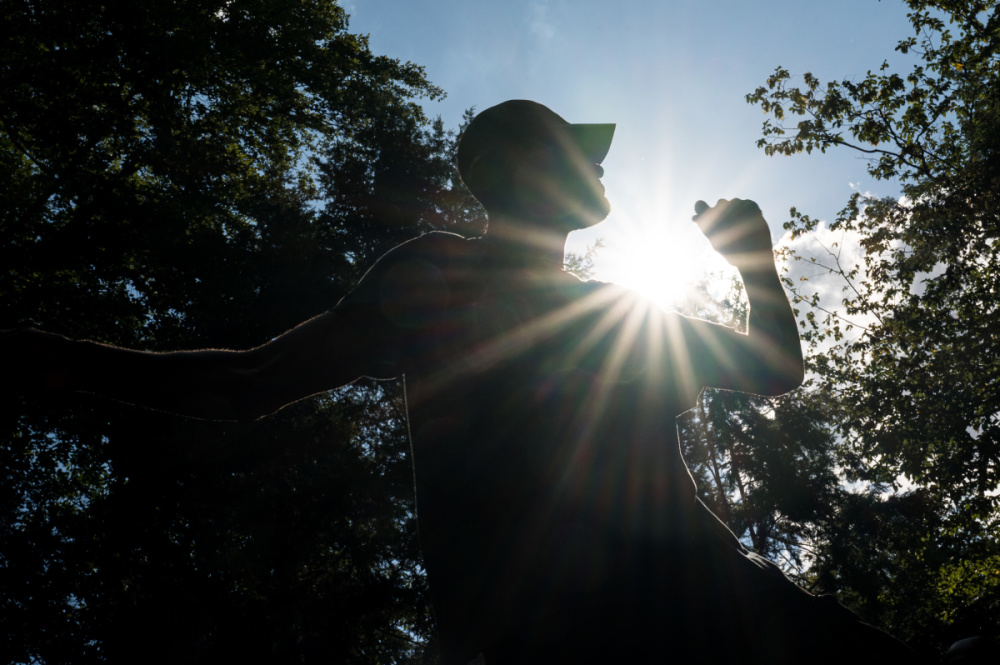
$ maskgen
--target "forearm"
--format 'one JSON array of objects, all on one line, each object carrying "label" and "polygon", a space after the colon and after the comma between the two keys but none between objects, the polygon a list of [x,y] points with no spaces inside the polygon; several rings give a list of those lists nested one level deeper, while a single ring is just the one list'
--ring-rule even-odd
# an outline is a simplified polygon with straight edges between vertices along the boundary
[{"label": "forearm", "polygon": [[142,352],[107,346],[87,341],[73,341],[69,365],[71,369],[70,389],[98,394],[127,403],[194,418],[214,420],[251,420],[262,415],[255,399],[255,374],[251,352],[216,350],[207,350],[160,353]]},{"label": "forearm", "polygon": [[204,350],[157,353],[130,350],[87,341],[70,340],[62,336],[30,329],[0,331],[0,347],[9,365],[8,380],[0,390],[22,395],[61,391],[91,392],[127,403],[194,418],[217,420],[254,420],[311,395],[351,383],[362,376],[389,378],[398,376],[399,342],[383,324],[376,309],[367,306],[337,307],[310,320],[259,347],[244,351]]},{"label": "forearm", "polygon": [[337,308],[310,320],[259,347],[245,351],[207,350],[164,353],[143,353],[83,342],[76,355],[83,364],[89,387],[78,387],[127,402],[191,417],[218,420],[252,420],[274,412],[291,403],[318,393],[351,383],[362,376],[386,378],[396,375],[395,368],[384,362],[387,349],[393,348],[366,312],[352,312]]},{"label": "forearm", "polygon": [[757,204],[751,201],[735,199],[731,201],[721,200],[712,208],[700,200],[696,205],[695,222],[720,254],[739,271],[746,289],[749,305],[748,332],[731,340],[732,367],[713,379],[719,381],[718,386],[771,395],[782,394],[800,385],[803,379],[803,361],[796,322],[776,269],[769,228]]},{"label": "forearm", "polygon": [[768,252],[766,260],[760,257],[744,266],[738,266],[746,291],[749,304],[748,337],[759,361],[757,371],[767,394],[780,394],[796,388],[804,380],[803,359],[796,321],[774,264],[772,252]]},{"label": "forearm", "polygon": [[255,351],[243,352],[210,350],[169,353],[150,353],[119,348],[88,341],[72,340],[59,335],[31,329],[0,331],[0,336],[8,370],[5,392],[28,395],[73,391],[97,394],[124,402],[195,418],[219,420],[247,420],[262,414],[259,405]]}]

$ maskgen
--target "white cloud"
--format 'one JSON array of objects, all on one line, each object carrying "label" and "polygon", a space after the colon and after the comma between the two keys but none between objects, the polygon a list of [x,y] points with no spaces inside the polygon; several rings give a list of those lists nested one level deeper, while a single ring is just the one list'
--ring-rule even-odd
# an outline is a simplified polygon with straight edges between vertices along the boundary
[{"label": "white cloud", "polygon": [[[818,294],[820,307],[841,317],[841,327],[854,326],[852,337],[858,335],[874,318],[847,314],[844,301],[858,297],[855,289],[863,293],[864,269],[864,251],[860,244],[860,234],[853,231],[833,230],[822,220],[813,231],[793,239],[790,232],[783,234],[777,246],[792,250],[799,259],[786,262],[787,276],[793,281],[795,292],[806,297]],[[809,305],[801,302],[797,307],[803,316]],[[852,278],[846,277],[855,267],[860,271]],[[817,319],[824,319],[825,312],[816,312]]]}]

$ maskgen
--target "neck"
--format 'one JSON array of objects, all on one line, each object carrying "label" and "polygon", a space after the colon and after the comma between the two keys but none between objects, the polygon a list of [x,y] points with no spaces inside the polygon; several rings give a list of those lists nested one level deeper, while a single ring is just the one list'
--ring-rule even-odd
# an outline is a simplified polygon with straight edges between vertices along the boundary
[{"label": "neck", "polygon": [[509,216],[489,214],[488,231],[486,237],[501,247],[511,260],[524,266],[562,270],[565,258],[565,245],[568,233],[535,222],[525,221]]}]

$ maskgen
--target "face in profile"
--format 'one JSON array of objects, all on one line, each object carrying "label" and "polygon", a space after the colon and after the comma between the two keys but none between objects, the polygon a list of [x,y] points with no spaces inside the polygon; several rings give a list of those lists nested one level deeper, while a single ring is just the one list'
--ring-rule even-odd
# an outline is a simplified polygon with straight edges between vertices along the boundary
[{"label": "face in profile", "polygon": [[600,179],[603,173],[600,163],[608,153],[616,126],[610,123],[587,124],[569,123],[549,108],[528,100],[509,100],[481,112],[467,127],[458,145],[457,164],[463,181],[495,221],[506,217],[537,226],[540,232],[557,231],[561,233],[591,226],[605,219],[611,210]]},{"label": "face in profile", "polygon": [[516,156],[511,194],[515,199],[522,215],[549,224],[554,224],[567,231],[589,227],[605,219],[611,210],[600,179],[604,173],[602,167],[588,160],[576,146],[532,142]]}]

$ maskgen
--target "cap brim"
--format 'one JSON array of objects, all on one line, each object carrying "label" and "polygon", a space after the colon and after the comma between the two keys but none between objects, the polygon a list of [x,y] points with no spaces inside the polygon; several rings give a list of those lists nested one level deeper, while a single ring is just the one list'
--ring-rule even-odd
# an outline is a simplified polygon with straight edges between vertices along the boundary
[{"label": "cap brim", "polygon": [[575,141],[585,155],[596,164],[600,164],[609,152],[616,126],[615,124],[579,124],[573,123],[568,126],[569,132],[573,137]]}]

